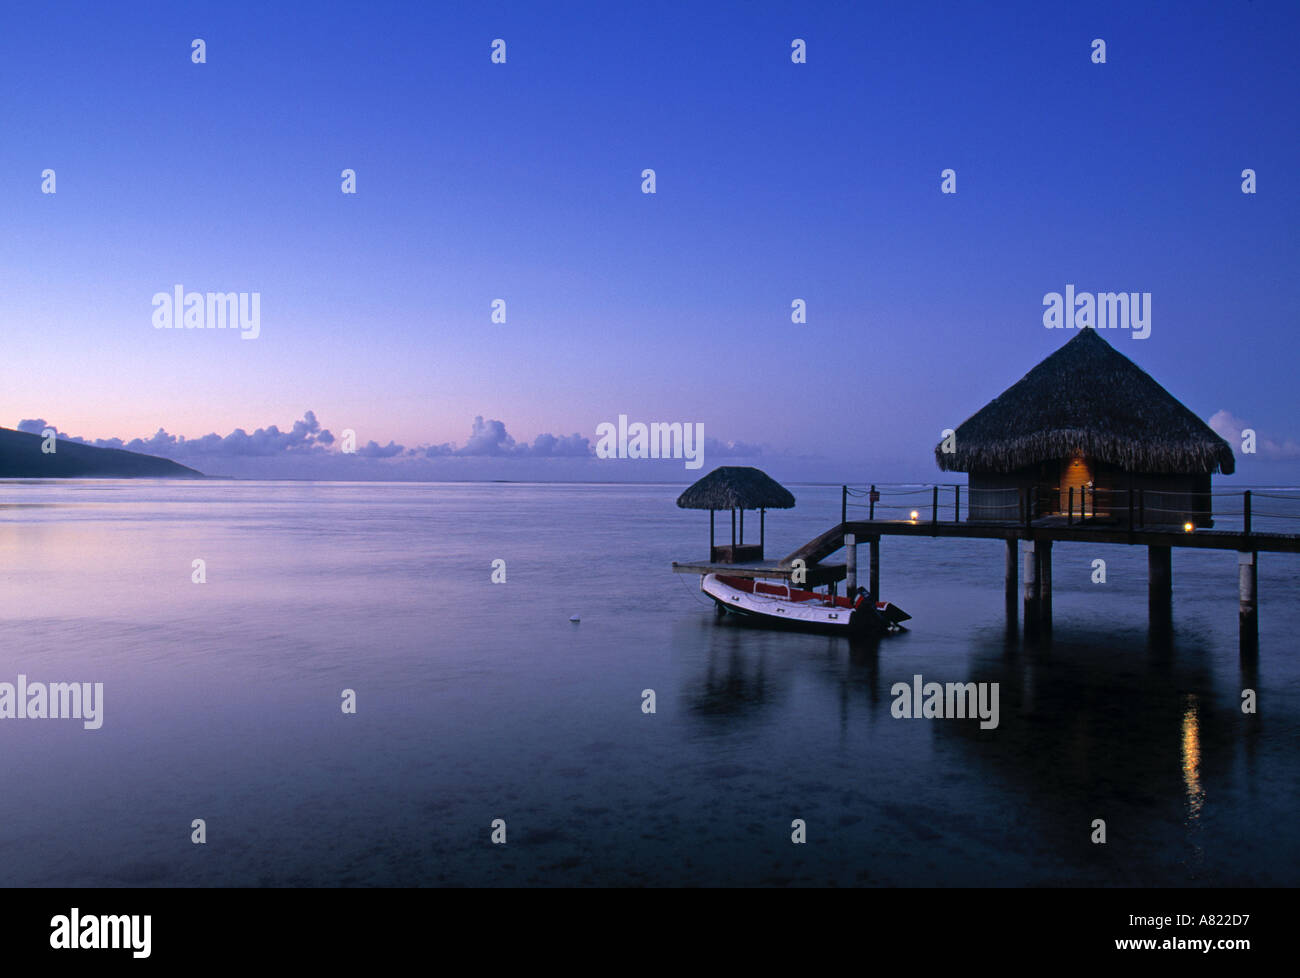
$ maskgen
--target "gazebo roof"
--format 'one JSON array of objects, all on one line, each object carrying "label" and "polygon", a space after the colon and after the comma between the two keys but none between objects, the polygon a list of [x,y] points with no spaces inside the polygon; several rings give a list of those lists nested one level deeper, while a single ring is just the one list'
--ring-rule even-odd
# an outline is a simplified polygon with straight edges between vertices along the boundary
[{"label": "gazebo roof", "polygon": [[712,471],[684,491],[677,500],[677,506],[681,508],[719,510],[742,509],[787,509],[795,506],[795,498],[789,491],[759,469],[745,466],[723,466]]}]

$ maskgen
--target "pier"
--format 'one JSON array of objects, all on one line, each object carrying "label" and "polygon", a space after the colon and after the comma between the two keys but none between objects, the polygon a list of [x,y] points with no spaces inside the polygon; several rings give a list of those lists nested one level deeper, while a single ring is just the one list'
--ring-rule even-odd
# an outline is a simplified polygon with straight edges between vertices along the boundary
[{"label": "pier", "polygon": [[[1167,627],[1172,611],[1172,553],[1176,548],[1234,551],[1238,552],[1239,627],[1243,652],[1256,648],[1258,635],[1258,573],[1259,553],[1300,553],[1300,491],[1252,490],[1207,493],[1195,501],[1200,527],[1187,518],[1180,525],[1170,519],[1185,517],[1187,491],[1180,491],[1176,513],[1167,506],[1168,494],[1137,489],[1075,494],[1070,488],[983,490],[981,504],[1015,509],[1018,519],[1002,520],[962,518],[963,485],[913,487],[841,487],[841,523],[790,556],[829,557],[836,535],[854,547],[869,542],[869,592],[878,593],[880,539],[884,536],[914,536],[942,539],[999,539],[1006,542],[1005,601],[1009,616],[1022,604],[1025,633],[1029,638],[1052,628],[1052,547],[1057,542],[1147,547],[1148,555],[1148,612],[1153,628]],[[1051,502],[1066,499],[1065,511],[1054,511]],[[991,491],[1002,495],[1001,504],[990,504]],[[846,584],[852,591],[857,582],[851,579]]]},{"label": "pier", "polygon": [[[1147,547],[1148,554],[1148,612],[1153,629],[1168,628],[1172,611],[1172,553],[1177,548],[1234,551],[1238,554],[1239,628],[1243,653],[1256,649],[1258,637],[1258,575],[1259,553],[1300,553],[1300,491],[1256,490],[1208,493],[1196,503],[1200,527],[1187,520],[1174,524],[1163,494],[1140,489],[1078,494],[1056,488],[995,490],[1004,500],[993,504],[984,489],[983,508],[998,504],[1018,514],[1016,519],[971,519],[962,506],[969,489],[963,485],[885,486],[841,486],[840,521],[781,559],[730,564],[711,560],[674,562],[674,572],[790,580],[797,573],[810,586],[826,585],[833,589],[843,580],[849,594],[859,587],[859,547],[867,545],[866,589],[875,601],[880,595],[881,539],[888,536],[1005,541],[1005,606],[1010,621],[1023,614],[1024,636],[1033,638],[1050,631],[1052,619],[1052,553],[1055,542]],[[847,556],[843,563],[826,562],[842,548]],[[1064,512],[1053,511],[1050,502],[1065,498]],[[1188,504],[1182,490],[1177,517]]]}]

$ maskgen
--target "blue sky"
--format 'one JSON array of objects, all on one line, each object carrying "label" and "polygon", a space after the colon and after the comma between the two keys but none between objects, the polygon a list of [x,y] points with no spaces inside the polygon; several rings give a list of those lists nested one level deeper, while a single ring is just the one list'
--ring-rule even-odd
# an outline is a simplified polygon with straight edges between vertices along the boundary
[{"label": "blue sky", "polygon": [[[1240,462],[1236,481],[1291,481],[1300,469],[1294,376],[1300,205],[1292,185],[1300,156],[1299,4],[1252,3],[1054,5],[658,4],[315,5],[209,4],[60,5],[10,10],[0,42],[0,316],[7,343],[0,425],[41,418],[81,438],[128,438],[292,427],[310,409],[326,429],[412,449],[449,444],[463,454],[424,464],[427,477],[608,478],[689,478],[678,463],[639,466],[507,452],[478,468],[464,451],[479,415],[527,445],[543,433],[594,438],[597,425],[618,418],[699,423],[716,442],[763,446],[757,462],[789,479],[938,479],[931,452],[937,440],[1074,334],[1043,329],[1042,296],[1059,290],[1151,292],[1151,338],[1106,337],[1204,418],[1232,416],[1272,447]],[[150,297],[179,283],[195,291],[259,291],[262,329],[254,342],[227,331],[154,330]],[[325,471],[292,457],[273,460],[276,475]],[[357,195],[340,193],[341,169],[357,171]],[[790,63],[791,39],[807,40],[807,64]],[[1258,172],[1258,194],[1241,194],[1241,170]],[[790,323],[792,299],[807,300],[808,323]],[[507,64],[490,63],[492,39],[506,39]],[[940,194],[942,169],[956,170],[957,194]],[[657,194],[641,193],[643,168],[656,169]],[[192,39],[206,40],[207,63],[190,62]],[[56,170],[57,194],[41,194],[43,169]],[[507,323],[489,321],[495,298],[507,300]],[[1106,40],[1106,64],[1091,63],[1092,39]]]}]

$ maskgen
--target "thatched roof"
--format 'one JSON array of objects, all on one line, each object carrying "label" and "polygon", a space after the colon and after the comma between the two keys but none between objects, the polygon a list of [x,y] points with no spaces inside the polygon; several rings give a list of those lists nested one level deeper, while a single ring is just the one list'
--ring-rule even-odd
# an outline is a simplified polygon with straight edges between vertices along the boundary
[{"label": "thatched roof", "polygon": [[726,510],[735,509],[787,509],[795,506],[795,497],[777,482],[756,467],[724,466],[712,471],[684,491],[676,501],[679,508]]},{"label": "thatched roof", "polygon": [[1007,472],[1048,460],[1081,456],[1121,467],[1127,471],[1156,474],[1232,474],[1236,463],[1229,444],[1139,367],[1112,347],[1094,328],[1085,328],[1016,383],[955,430],[955,452],[944,453],[940,442],[934,453],[941,470]]}]

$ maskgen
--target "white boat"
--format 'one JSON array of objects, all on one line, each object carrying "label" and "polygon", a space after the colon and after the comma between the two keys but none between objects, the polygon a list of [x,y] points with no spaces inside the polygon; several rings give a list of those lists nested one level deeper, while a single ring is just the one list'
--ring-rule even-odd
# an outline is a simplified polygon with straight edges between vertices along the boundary
[{"label": "white boat", "polygon": [[710,573],[701,576],[701,590],[716,603],[720,614],[729,613],[784,627],[833,632],[881,631],[901,629],[901,623],[912,617],[889,602],[870,602],[864,590],[851,597],[793,588],[785,581],[770,581]]}]

